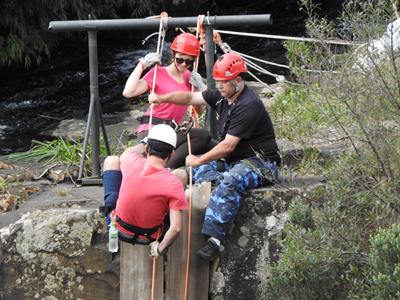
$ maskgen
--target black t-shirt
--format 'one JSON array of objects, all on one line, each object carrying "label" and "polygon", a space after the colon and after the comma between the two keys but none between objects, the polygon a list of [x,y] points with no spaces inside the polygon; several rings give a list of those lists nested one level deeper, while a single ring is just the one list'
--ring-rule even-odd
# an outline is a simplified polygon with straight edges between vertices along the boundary
[{"label": "black t-shirt", "polygon": [[269,115],[262,102],[252,90],[245,86],[245,88],[233,104],[229,105],[228,100],[222,96],[218,90],[203,91],[202,95],[206,102],[216,111],[217,119],[217,127],[219,139],[223,140],[227,134],[241,138],[234,151],[227,157],[227,161],[232,162],[257,155],[260,155],[265,159],[279,162],[278,148],[275,139],[274,129]]}]

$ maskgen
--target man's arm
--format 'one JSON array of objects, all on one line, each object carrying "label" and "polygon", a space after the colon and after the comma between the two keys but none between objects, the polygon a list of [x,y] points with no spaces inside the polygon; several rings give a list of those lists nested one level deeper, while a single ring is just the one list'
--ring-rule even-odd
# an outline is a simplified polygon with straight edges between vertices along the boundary
[{"label": "man's arm", "polygon": [[200,105],[207,104],[203,97],[201,92],[190,92],[176,91],[178,92],[173,92],[168,94],[162,95],[158,95],[154,93],[151,93],[148,98],[149,102],[156,105],[163,103],[171,103],[179,105]]},{"label": "man's arm", "polygon": [[189,155],[186,159],[186,164],[195,167],[199,165],[207,163],[213,160],[224,158],[234,151],[240,140],[240,138],[235,136],[230,135],[226,135],[225,139],[219,143],[213,148],[209,151],[202,155],[197,156],[193,155]]},{"label": "man's arm", "polygon": [[164,253],[165,250],[172,244],[179,234],[181,230],[182,226],[182,211],[181,211],[170,209],[169,214],[170,222],[170,226],[163,239],[159,245],[158,248],[159,253]]}]

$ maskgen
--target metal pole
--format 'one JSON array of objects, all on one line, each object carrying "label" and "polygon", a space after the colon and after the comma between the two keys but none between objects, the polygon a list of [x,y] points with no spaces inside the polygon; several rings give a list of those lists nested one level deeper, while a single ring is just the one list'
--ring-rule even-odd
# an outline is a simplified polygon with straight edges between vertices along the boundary
[{"label": "metal pole", "polygon": [[90,85],[90,92],[91,98],[90,98],[94,105],[92,106],[95,113],[92,113],[91,132],[91,147],[92,173],[93,177],[100,177],[100,150],[99,127],[99,117],[98,113],[99,99],[98,72],[98,64],[97,41],[97,31],[89,31],[88,34],[89,61]]},{"label": "metal pole", "polygon": [[[159,27],[159,19],[151,18],[153,19],[116,19],[94,20],[53,21],[49,23],[49,30],[57,32],[80,31],[93,31],[116,30],[135,30],[155,29]],[[241,15],[219,16],[209,16],[204,19],[203,26],[211,23],[216,27],[230,26],[261,25],[272,25],[272,18],[270,14],[258,14],[256,15]],[[177,17],[175,18],[169,17],[166,23],[168,28],[185,27],[197,27],[197,17]]]},{"label": "metal pole", "polygon": [[93,97],[90,97],[90,102],[88,115],[84,136],[84,140],[82,150],[82,155],[80,161],[79,171],[77,181],[78,184],[82,183],[82,180],[84,168],[84,163],[86,158],[86,154],[88,142],[88,140],[90,132],[91,122],[94,109],[94,101]]},{"label": "metal pole", "polygon": [[[159,28],[159,19],[152,19],[127,19],[95,20],[53,21],[49,23],[49,30],[56,32],[88,31],[89,55],[90,89],[90,105],[87,126],[85,131],[84,148],[78,178],[83,183],[82,177],[87,145],[88,136],[91,130],[92,158],[93,177],[100,177],[100,151],[99,126],[101,124],[106,142],[107,152],[110,152],[104,125],[101,115],[99,99],[98,74],[97,47],[97,31],[104,30],[139,30]],[[205,27],[206,39],[206,54],[207,84],[210,89],[215,88],[215,83],[212,77],[212,69],[214,61],[213,27],[222,26],[266,25],[272,25],[272,18],[270,14],[254,15],[207,16],[202,23]],[[179,17],[177,18],[168,18],[164,26],[167,28],[182,27],[197,27],[198,17]],[[213,138],[217,138],[217,132],[215,124],[215,112],[210,110],[207,114],[207,124]]]},{"label": "metal pole", "polygon": [[[213,40],[213,28],[212,24],[209,24],[204,27],[205,29],[205,37],[206,43],[205,56],[205,60],[207,75],[207,85],[208,89],[215,89],[215,82],[212,77],[212,73],[214,61],[215,51],[215,44]],[[209,130],[213,139],[218,139],[217,129],[216,124],[216,112],[208,107],[207,112],[206,126]]]},{"label": "metal pole", "polygon": [[108,156],[111,155],[111,151],[109,143],[107,134],[104,120],[102,116],[101,104],[100,106],[100,104],[96,107],[98,107],[98,112],[97,112],[99,117],[101,129],[102,129],[103,137],[105,145],[106,151],[106,153]]}]

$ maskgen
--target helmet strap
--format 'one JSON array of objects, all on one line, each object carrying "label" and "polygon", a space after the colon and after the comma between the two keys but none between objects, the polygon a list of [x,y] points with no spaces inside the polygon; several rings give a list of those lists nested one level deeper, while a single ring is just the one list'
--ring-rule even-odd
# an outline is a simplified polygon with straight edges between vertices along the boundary
[{"label": "helmet strap", "polygon": [[235,94],[239,92],[240,90],[240,88],[237,82],[236,83],[236,78],[235,78],[231,80],[230,81],[230,82],[233,86],[235,90],[234,94],[235,92]]},{"label": "helmet strap", "polygon": [[242,92],[241,91],[241,88],[239,84],[237,82],[235,77],[234,79],[233,79],[229,81],[233,86],[235,90],[233,94],[229,97],[227,98],[232,98],[236,99],[238,95],[238,93]]},{"label": "helmet strap", "polygon": [[174,57],[173,63],[176,70],[179,71],[178,67],[176,63],[175,59]]}]

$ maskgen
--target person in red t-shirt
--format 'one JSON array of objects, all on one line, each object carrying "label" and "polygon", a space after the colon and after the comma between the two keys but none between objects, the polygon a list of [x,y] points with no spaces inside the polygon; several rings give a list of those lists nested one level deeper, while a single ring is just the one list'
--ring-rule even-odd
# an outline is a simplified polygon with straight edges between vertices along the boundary
[{"label": "person in red t-shirt", "polygon": [[[175,91],[191,91],[191,84],[200,91],[206,88],[200,76],[197,72],[189,71],[195,60],[200,53],[200,45],[196,36],[190,33],[181,33],[175,37],[170,47],[173,52],[173,61],[167,66],[158,66],[156,79],[154,83],[154,91],[158,94],[162,95]],[[149,53],[140,59],[127,81],[122,94],[127,98],[132,98],[143,94],[152,90],[155,70],[154,66],[141,78],[143,72],[154,65],[161,63],[161,56],[157,53]],[[178,124],[183,121],[187,108],[183,106],[167,103],[153,107],[152,118],[152,124],[169,124],[171,120]],[[208,131],[193,128],[190,133],[192,154],[202,154],[212,148],[212,144],[211,136]],[[178,132],[176,150],[167,164],[167,167],[175,169],[184,166],[185,162],[185,158],[188,154],[187,136]],[[137,129],[137,136],[139,141],[148,135],[149,125],[150,107],[140,119],[141,123]]]},{"label": "person in red t-shirt", "polygon": [[[112,211],[110,215],[118,228],[120,240],[133,243],[150,244],[151,256],[157,256],[164,252],[172,243],[178,235],[181,229],[182,217],[182,210],[188,209],[182,182],[186,182],[186,178],[182,179],[170,172],[165,166],[175,147],[177,138],[174,130],[169,125],[161,124],[154,126],[150,131],[145,146],[146,158],[141,151],[142,147],[137,146],[127,149],[120,157],[114,156],[107,157],[104,163],[103,180],[105,202],[107,207]],[[169,213],[169,229],[164,228],[164,221]],[[181,176],[186,172],[182,170],[177,170]]]}]

